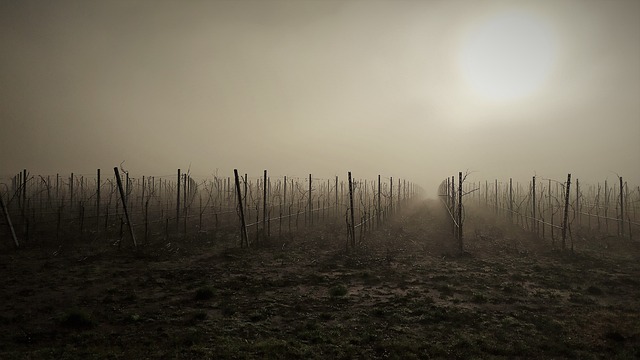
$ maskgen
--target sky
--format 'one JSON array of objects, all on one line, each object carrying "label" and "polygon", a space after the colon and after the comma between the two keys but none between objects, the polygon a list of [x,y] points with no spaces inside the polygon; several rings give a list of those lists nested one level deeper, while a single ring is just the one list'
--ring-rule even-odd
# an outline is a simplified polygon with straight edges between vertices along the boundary
[{"label": "sky", "polygon": [[32,174],[93,173],[98,167],[105,171],[121,164],[133,175],[172,175],[179,167],[201,176],[231,176],[234,168],[257,177],[266,169],[274,176],[346,176],[348,170],[357,178],[392,177],[413,180],[433,196],[441,179],[461,171],[471,171],[470,181],[513,178],[525,181],[534,175],[561,180],[569,173],[587,184],[623,176],[631,184],[640,184],[640,0],[485,1],[402,1],[261,0],[207,1],[16,1],[0,0],[0,174],[6,177],[27,168]]}]

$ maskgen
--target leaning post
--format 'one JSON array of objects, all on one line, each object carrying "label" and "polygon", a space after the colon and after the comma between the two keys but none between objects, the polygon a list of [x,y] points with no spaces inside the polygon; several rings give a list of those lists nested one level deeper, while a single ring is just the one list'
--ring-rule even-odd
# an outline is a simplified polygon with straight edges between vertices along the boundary
[{"label": "leaning post", "polygon": [[241,220],[241,249],[246,243],[246,247],[249,246],[245,219],[244,216],[244,212],[242,198],[242,194],[240,189],[240,185],[238,173],[237,169],[234,169],[235,184],[238,202],[240,218]]},{"label": "leaning post", "polygon": [[137,248],[137,243],[133,229],[133,226],[130,220],[127,207],[126,198],[119,172],[118,167],[114,167],[114,171],[121,198],[123,204],[123,208],[127,222],[133,242],[135,248]]}]

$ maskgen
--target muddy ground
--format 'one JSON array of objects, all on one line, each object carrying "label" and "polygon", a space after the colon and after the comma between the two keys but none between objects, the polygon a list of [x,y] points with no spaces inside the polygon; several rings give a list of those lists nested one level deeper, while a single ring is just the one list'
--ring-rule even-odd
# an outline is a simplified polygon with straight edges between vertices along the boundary
[{"label": "muddy ground", "polygon": [[468,358],[616,358],[623,359],[640,358],[640,251],[637,243],[610,238],[605,245],[597,240],[576,239],[576,254],[551,249],[550,241],[536,238],[483,217],[479,210],[466,221],[466,253],[458,256],[444,212],[436,201],[421,201],[378,231],[369,234],[356,252],[345,252],[343,224],[283,239],[273,239],[267,247],[239,250],[231,241],[204,237],[198,240],[153,243],[137,254],[125,246],[120,250],[106,243],[87,246],[39,247],[17,250],[5,249],[0,258],[0,359],[94,359],[165,358],[191,359],[210,358],[336,359],[367,358],[393,359]]}]

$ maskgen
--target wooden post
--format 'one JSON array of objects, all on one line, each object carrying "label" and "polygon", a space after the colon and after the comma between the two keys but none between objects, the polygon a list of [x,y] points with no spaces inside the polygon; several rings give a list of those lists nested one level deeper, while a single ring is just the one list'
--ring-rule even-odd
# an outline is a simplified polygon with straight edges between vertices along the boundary
[{"label": "wooden post", "polygon": [[19,248],[19,243],[16,235],[15,230],[12,224],[8,210],[1,194],[0,195],[0,204],[6,220],[12,236],[16,248]]},{"label": "wooden post", "polygon": [[580,192],[579,179],[576,178],[575,182],[576,194],[576,204],[574,209],[575,213],[574,217],[577,221],[578,226],[582,225],[581,224],[580,216]]},{"label": "wooden post", "polygon": [[27,183],[27,170],[23,169],[21,180],[21,192],[20,196],[21,200],[21,215],[23,226],[23,239],[28,242],[28,230],[27,207],[26,197]]},{"label": "wooden post", "polygon": [[23,169],[22,182],[22,205],[24,210],[26,207],[26,202],[27,182],[27,170],[25,169]]},{"label": "wooden post", "polygon": [[338,202],[339,204],[338,191],[338,176],[336,176],[335,179],[335,208],[336,220],[339,216],[339,207]]},{"label": "wooden post", "polygon": [[390,188],[389,207],[389,215],[393,214],[393,177],[390,177]]},{"label": "wooden post", "polygon": [[135,248],[137,248],[137,243],[134,232],[132,224],[128,213],[125,194],[119,172],[118,167],[114,167],[114,171],[121,198],[123,204],[123,208],[127,222],[133,242]]},{"label": "wooden post", "polygon": [[267,232],[266,221],[267,223],[267,170],[264,170],[263,185],[263,219],[262,224],[263,238],[266,236]]},{"label": "wooden post", "polygon": [[598,227],[598,231],[600,232],[601,230],[601,224],[599,211],[600,209],[600,199],[601,187],[600,183],[598,183],[596,201],[596,215]]},{"label": "wooden post", "polygon": [[350,218],[351,222],[350,226],[351,238],[351,244],[355,249],[355,222],[354,215],[353,194],[353,184],[351,174],[351,172],[348,172],[349,190],[350,212]]},{"label": "wooden post", "polygon": [[608,184],[606,179],[604,182],[605,199],[604,212],[605,225],[607,234],[609,233],[608,216],[609,197]]},{"label": "wooden post", "polygon": [[624,205],[623,188],[624,190],[623,182],[623,178],[619,176],[619,188],[620,208],[620,236],[624,238]]},{"label": "wooden post", "polygon": [[464,253],[463,242],[463,233],[462,214],[463,216],[462,209],[462,204],[463,182],[463,177],[462,172],[459,172],[458,193],[458,212],[457,216],[458,228],[458,233],[459,247],[460,253]]},{"label": "wooden post", "polygon": [[380,226],[381,224],[381,218],[380,214],[381,210],[381,175],[378,175],[378,182],[377,205],[377,225]]},{"label": "wooden post", "polygon": [[451,178],[450,198],[451,202],[451,206],[450,210],[452,217],[452,231],[455,237],[457,236],[457,232],[456,234],[457,227],[455,223],[455,205],[456,201],[455,192],[455,178],[453,175]]},{"label": "wooden post", "polygon": [[[271,217],[270,219],[271,212],[269,209],[267,212],[267,239],[271,238],[270,237],[271,231],[270,233],[271,227]],[[271,196],[271,185],[270,178],[268,178],[267,181],[267,198],[269,199]]]},{"label": "wooden post", "polygon": [[533,176],[532,181],[532,220],[533,224],[532,224],[536,234],[538,234],[538,225],[536,217],[536,178],[537,177]]},{"label": "wooden post", "polygon": [[241,225],[241,249],[246,243],[246,247],[249,247],[246,225],[244,216],[244,212],[242,198],[242,194],[240,188],[240,183],[237,169],[234,169],[235,184],[237,195]]},{"label": "wooden post", "polygon": [[552,202],[551,189],[551,179],[548,179],[548,204],[549,210],[550,224],[550,231],[552,242],[552,247],[555,248],[555,244],[554,223],[554,214]]},{"label": "wooden post", "polygon": [[[249,186],[248,175],[246,172],[244,175],[244,193],[243,191],[244,197],[243,201],[244,207],[244,209],[246,209],[248,213],[249,211],[249,207],[247,206],[248,196]],[[249,217],[249,215],[247,212],[246,216]],[[229,187],[229,191],[233,191],[230,189]],[[234,198],[236,197],[235,195]]]},{"label": "wooden post", "polygon": [[566,233],[568,225],[568,220],[569,202],[570,186],[571,174],[568,174],[566,186],[565,191],[565,199],[564,210],[562,230],[562,247],[563,251],[565,250],[566,246]]},{"label": "wooden post", "polygon": [[283,200],[284,208],[289,210],[287,211],[286,211],[288,219],[289,229],[290,232],[290,212],[291,214],[290,208],[291,207],[287,206],[287,200],[286,202],[287,196],[287,178],[288,177],[284,176],[283,187]]},{"label": "wooden post", "polygon": [[99,232],[100,223],[99,219],[100,213],[101,189],[101,170],[97,168],[97,175],[96,196],[96,231]]},{"label": "wooden post", "polygon": [[309,188],[308,192],[309,196],[308,201],[308,208],[310,225],[313,225],[313,213],[312,194],[312,176],[313,175],[309,174]]},{"label": "wooden post", "polygon": [[178,169],[177,174],[177,187],[176,185],[177,190],[176,209],[176,223],[178,228],[179,228],[180,210],[180,197],[181,177],[181,171],[182,170]]}]

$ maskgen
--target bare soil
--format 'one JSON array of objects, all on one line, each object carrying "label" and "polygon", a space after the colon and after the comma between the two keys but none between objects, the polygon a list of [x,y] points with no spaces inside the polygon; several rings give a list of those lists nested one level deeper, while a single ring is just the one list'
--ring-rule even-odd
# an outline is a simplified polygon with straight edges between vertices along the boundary
[{"label": "bare soil", "polygon": [[130,248],[117,249],[105,242],[12,250],[7,247],[0,256],[0,359],[148,359],[165,358],[188,359],[213,358],[327,359],[376,358],[384,359],[475,358],[538,358],[625,359],[640,358],[640,248],[630,240],[609,239],[607,244],[579,244],[576,254],[552,249],[550,241],[539,239],[479,215],[466,221],[465,254],[459,255],[446,218],[438,202],[426,200],[407,207],[405,212],[379,230],[369,233],[356,251],[346,251],[343,224],[269,241],[269,245],[239,250],[234,234],[213,236],[205,234],[190,240],[157,241],[136,253]]}]

